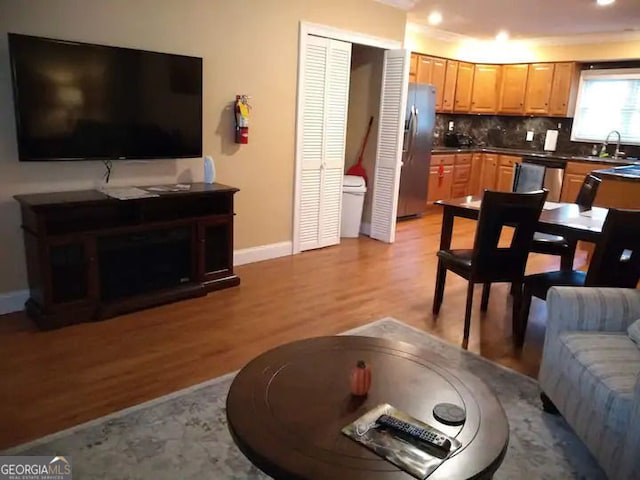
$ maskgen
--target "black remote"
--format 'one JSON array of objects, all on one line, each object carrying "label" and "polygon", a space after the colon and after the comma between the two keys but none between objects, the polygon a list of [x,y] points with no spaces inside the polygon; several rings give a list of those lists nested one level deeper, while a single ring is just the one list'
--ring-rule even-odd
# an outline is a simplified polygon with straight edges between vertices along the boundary
[{"label": "black remote", "polygon": [[402,435],[425,443],[442,450],[449,451],[451,447],[451,441],[444,435],[435,429],[427,427],[427,428],[418,427],[412,424],[391,416],[385,414],[380,416],[377,420],[377,424],[390,429]]}]

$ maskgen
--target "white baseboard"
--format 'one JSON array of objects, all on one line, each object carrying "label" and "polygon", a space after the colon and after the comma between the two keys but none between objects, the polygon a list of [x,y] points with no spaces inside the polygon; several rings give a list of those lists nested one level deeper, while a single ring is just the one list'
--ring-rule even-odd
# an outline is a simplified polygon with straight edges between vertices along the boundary
[{"label": "white baseboard", "polygon": [[[283,242],[242,249],[234,251],[234,266],[241,265],[287,256],[292,254],[292,241]],[[22,290],[12,292],[0,293],[0,315],[20,311],[24,309],[24,304],[29,296],[29,290]]]},{"label": "white baseboard", "polygon": [[292,241],[285,241],[287,242],[282,242],[237,250],[234,251],[234,266],[241,265],[292,255]]},{"label": "white baseboard", "polygon": [[23,310],[24,308],[24,304],[27,300],[29,296],[29,290],[20,290],[16,291],[4,293],[0,293],[0,316],[5,314]]},{"label": "white baseboard", "polygon": [[362,222],[361,225],[360,229],[360,233],[365,234],[363,235],[370,236],[371,234],[371,224],[366,222]]}]

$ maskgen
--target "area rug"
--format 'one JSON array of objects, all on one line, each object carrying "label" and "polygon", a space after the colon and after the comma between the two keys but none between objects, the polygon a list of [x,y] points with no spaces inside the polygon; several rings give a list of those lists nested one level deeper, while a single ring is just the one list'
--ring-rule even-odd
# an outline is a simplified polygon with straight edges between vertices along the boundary
[{"label": "area rug", "polygon": [[[74,479],[171,479],[210,479],[241,480],[269,478],[252,465],[235,446],[228,432],[225,411],[225,400],[234,375],[233,373],[110,415],[11,449],[3,454],[40,455],[72,455]],[[509,447],[503,463],[493,478],[498,480],[527,479],[606,479],[592,457],[562,418],[544,413],[540,408],[538,383],[525,376],[495,364],[391,318],[385,318],[344,333],[400,340],[436,352],[446,359],[450,367],[466,369],[480,378],[493,389],[505,409],[510,425]]]}]

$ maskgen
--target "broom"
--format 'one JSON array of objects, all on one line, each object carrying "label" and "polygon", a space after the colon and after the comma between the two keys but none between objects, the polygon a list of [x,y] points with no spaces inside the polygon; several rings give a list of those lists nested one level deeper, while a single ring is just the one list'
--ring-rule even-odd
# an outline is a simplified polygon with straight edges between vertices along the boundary
[{"label": "broom", "polygon": [[351,175],[363,177],[366,185],[368,182],[366,171],[362,165],[364,153],[374,118],[375,117],[371,116],[363,143],[361,151],[357,163],[348,169],[347,175]]}]

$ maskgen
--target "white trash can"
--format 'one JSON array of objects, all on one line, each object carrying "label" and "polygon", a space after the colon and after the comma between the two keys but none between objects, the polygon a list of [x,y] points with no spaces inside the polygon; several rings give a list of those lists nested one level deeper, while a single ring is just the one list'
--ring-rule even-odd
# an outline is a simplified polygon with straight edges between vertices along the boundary
[{"label": "white trash can", "polygon": [[346,238],[356,238],[359,236],[365,195],[367,190],[364,178],[359,176],[345,175],[343,181],[343,190],[341,220],[341,237]]}]

